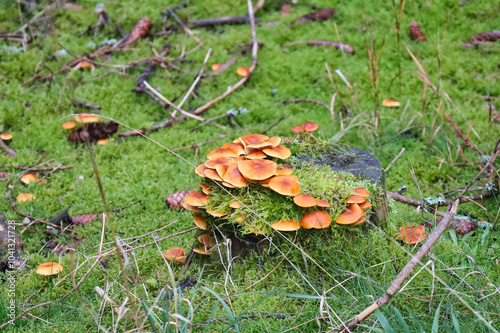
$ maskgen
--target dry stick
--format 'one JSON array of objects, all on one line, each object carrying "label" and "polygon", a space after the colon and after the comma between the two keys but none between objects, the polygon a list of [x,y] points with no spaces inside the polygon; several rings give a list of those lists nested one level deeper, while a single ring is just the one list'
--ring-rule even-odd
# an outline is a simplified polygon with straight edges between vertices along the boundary
[{"label": "dry stick", "polygon": [[8,155],[10,157],[14,157],[16,156],[16,152],[6,144],[5,143],[1,138],[0,140],[0,149],[4,151],[6,155]]},{"label": "dry stick", "polygon": [[6,322],[1,325],[0,326],[0,330],[6,327],[7,325],[12,324],[18,319],[22,317],[26,314],[35,309],[46,305],[53,304],[53,302],[52,301],[48,301],[50,302],[41,303],[29,308],[25,310],[20,314],[13,319]]},{"label": "dry stick", "polygon": [[405,150],[405,147],[403,147],[399,154],[395,157],[391,163],[385,168],[384,172],[387,172],[396,161],[401,156]]},{"label": "dry stick", "polygon": [[35,168],[22,166],[18,166],[18,169],[21,170],[37,172],[46,171],[50,171],[52,172],[58,170],[62,170],[71,169],[75,167],[73,166],[63,166],[57,167],[39,168]]},{"label": "dry stick", "polygon": [[469,137],[465,137],[462,133],[458,128],[451,118],[446,112],[445,114],[444,114],[447,119],[454,128],[457,133],[462,139],[466,145],[472,148],[481,155],[485,155],[484,154],[474,143],[472,143]]},{"label": "dry stick", "polygon": [[326,108],[330,111],[331,111],[330,107],[325,103],[321,101],[310,99],[287,99],[274,103],[277,104],[298,103],[306,102],[315,104],[320,105]]},{"label": "dry stick", "polygon": [[[461,196],[457,197],[453,200],[446,200],[440,203],[431,206],[439,207],[447,206],[454,202],[454,200],[459,200],[460,204],[471,202],[488,198],[493,196],[496,192],[488,192],[484,193],[480,193],[470,196]],[[421,206],[422,207],[426,206],[426,203],[416,199],[400,194],[396,192],[386,191],[387,195],[389,195],[392,199],[412,206],[417,207]],[[444,213],[437,211],[435,212],[439,215],[444,216]]]},{"label": "dry stick", "polygon": [[486,164],[484,168],[474,177],[464,189],[460,195],[460,197],[462,197],[464,193],[468,191],[471,186],[475,183],[484,171],[488,166],[493,167],[493,163],[500,153],[500,140],[497,144],[494,155],[489,159],[488,159]]},{"label": "dry stick", "polygon": [[182,27],[182,29],[196,41],[196,43],[202,47],[204,47],[204,45],[202,41],[197,37],[195,35],[192,30],[187,27],[178,17],[173,10],[172,12],[171,10],[172,15],[177,23]]},{"label": "dry stick", "polygon": [[178,111],[184,115],[200,121],[204,121],[204,118],[195,115],[185,111],[170,101],[161,94],[156,90],[145,80],[144,81],[144,86],[164,102]]},{"label": "dry stick", "polygon": [[384,294],[380,298],[354,318],[345,328],[340,331],[340,333],[345,333],[350,332],[355,329],[358,324],[362,322],[375,311],[389,301],[398,291],[403,283],[409,276],[427,253],[432,247],[446,229],[456,213],[459,202],[457,199],[453,204],[449,206],[445,215],[441,221],[434,230],[429,235],[427,240],[419,250],[405,266],[392,282]]}]

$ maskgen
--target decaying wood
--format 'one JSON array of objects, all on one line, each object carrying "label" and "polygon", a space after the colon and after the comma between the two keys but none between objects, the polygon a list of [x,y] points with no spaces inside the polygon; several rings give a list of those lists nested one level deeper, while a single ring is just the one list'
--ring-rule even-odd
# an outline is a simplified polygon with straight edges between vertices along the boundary
[{"label": "decaying wood", "polygon": [[15,157],[16,155],[16,151],[11,148],[1,139],[0,140],[0,148],[6,155],[10,157]]},{"label": "decaying wood", "polygon": [[336,48],[344,51],[347,53],[351,54],[355,54],[353,47],[347,44],[335,41],[323,40],[313,40],[309,41],[297,41],[289,43],[284,44],[281,46],[286,47],[291,46],[299,44],[306,44],[310,46],[332,46]]},{"label": "decaying wood", "polygon": [[410,38],[413,40],[422,41],[426,41],[426,37],[425,36],[421,30],[419,26],[417,21],[413,20],[410,24],[409,29]]},{"label": "decaying wood", "polygon": [[339,332],[343,333],[352,332],[358,324],[362,322],[375,311],[389,301],[393,296],[397,294],[403,283],[409,276],[436,242],[446,229],[456,213],[459,203],[457,199],[453,204],[449,206],[442,220],[429,235],[426,241],[412,258],[405,266],[392,282],[384,294],[371,305],[359,314]]},{"label": "decaying wood", "polygon": [[300,17],[293,21],[292,21],[291,25],[295,25],[298,22],[320,21],[325,21],[335,14],[336,10],[333,8],[325,8],[327,9],[318,10],[320,11],[310,13]]}]

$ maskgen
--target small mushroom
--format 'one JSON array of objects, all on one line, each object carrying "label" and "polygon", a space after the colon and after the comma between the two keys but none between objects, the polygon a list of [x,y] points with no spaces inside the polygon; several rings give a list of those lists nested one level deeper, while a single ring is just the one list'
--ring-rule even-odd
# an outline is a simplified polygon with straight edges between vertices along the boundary
[{"label": "small mushroom", "polygon": [[244,77],[244,76],[248,75],[249,71],[249,68],[247,67],[240,67],[238,68],[237,69],[237,74]]},{"label": "small mushroom", "polygon": [[360,219],[349,226],[357,226],[366,221],[366,217],[364,216],[363,215]]},{"label": "small mushroom", "polygon": [[369,201],[365,201],[357,205],[362,209],[363,211],[364,209],[364,211],[373,206]]},{"label": "small mushroom", "polygon": [[300,227],[300,225],[298,221],[293,220],[281,221],[281,220],[276,222],[271,225],[272,228],[278,231],[295,231],[299,229]]},{"label": "small mushroom", "polygon": [[329,207],[331,206],[330,203],[324,200],[319,199],[317,200],[318,202],[318,206],[321,207]]},{"label": "small mushroom", "polygon": [[215,210],[206,210],[206,212],[212,216],[217,217],[223,217],[227,215],[227,213],[223,211],[217,210],[213,209]]},{"label": "small mushroom", "polygon": [[197,212],[200,210],[198,207],[192,206],[188,204],[184,201],[183,200],[182,206],[184,209],[192,211]]},{"label": "small mushroom", "polygon": [[36,199],[36,198],[33,194],[29,193],[22,193],[17,196],[17,201],[20,202],[30,201]]},{"label": "small mushroom", "polygon": [[193,217],[194,223],[197,227],[203,230],[208,230],[208,225],[204,218],[198,215],[194,215]]},{"label": "small mushroom", "polygon": [[81,61],[72,69],[77,70],[84,68],[90,68],[91,73],[92,72],[95,70],[95,66],[94,64],[89,62],[89,61],[84,60],[82,61]]},{"label": "small mushroom", "polygon": [[70,130],[68,129],[72,129],[76,126],[75,122],[71,121],[67,121],[62,125],[63,129]]},{"label": "small mushroom", "polygon": [[291,130],[293,133],[298,134],[304,132],[304,130],[302,126],[295,126],[291,128]]},{"label": "small mushroom", "polygon": [[4,133],[0,134],[0,139],[6,141],[11,140],[13,136],[13,135],[9,133]]},{"label": "small mushroom", "polygon": [[200,187],[202,188],[202,192],[206,194],[207,196],[211,191],[211,189],[204,183],[199,183]]},{"label": "small mushroom", "polygon": [[205,249],[208,249],[212,247],[213,246],[213,242],[211,236],[208,234],[203,234],[198,237],[198,241],[204,245]]},{"label": "small mushroom", "polygon": [[35,173],[26,173],[28,174],[24,174],[21,178],[21,181],[26,184],[29,184],[35,181],[38,181],[39,179]]},{"label": "small mushroom", "polygon": [[288,168],[277,168],[277,170],[275,174],[277,176],[291,175],[293,172],[293,170]]},{"label": "small mushroom", "polygon": [[250,160],[257,159],[264,159],[268,156],[265,153],[259,150],[255,150],[246,155],[246,158]]},{"label": "small mushroom", "polygon": [[385,99],[382,101],[382,105],[386,107],[398,107],[402,104],[401,103],[395,100],[389,99]]},{"label": "small mushroom", "polygon": [[213,180],[222,181],[222,178],[221,178],[216,170],[210,169],[207,168],[204,172],[205,176]]},{"label": "small mushroom", "polygon": [[221,148],[216,148],[208,153],[207,155],[207,159],[212,160],[218,159],[224,157],[236,157],[236,154],[233,152],[229,150]]},{"label": "small mushroom", "polygon": [[205,173],[203,172],[207,169],[208,169],[205,164],[203,164],[199,165],[195,170],[195,173],[202,177],[206,177]]},{"label": "small mushroom", "polygon": [[352,195],[346,199],[346,202],[350,204],[350,203],[354,203],[358,204],[366,201],[365,197],[363,196],[356,195]]},{"label": "small mushroom", "polygon": [[223,65],[220,63],[214,63],[211,67],[212,70],[215,71],[221,67]]},{"label": "small mushroom", "polygon": [[283,195],[288,196],[297,196],[300,192],[300,185],[297,177],[292,175],[286,176],[276,176],[272,178],[269,182],[269,187],[276,192]]},{"label": "small mushroom", "polygon": [[238,168],[241,173],[246,179],[253,180],[263,180],[272,176],[276,173],[277,167],[276,163],[272,161],[268,160],[256,159],[258,160],[246,160],[238,162]]},{"label": "small mushroom", "polygon": [[230,209],[231,208],[237,209],[240,208],[242,206],[241,202],[237,200],[235,200],[233,201],[229,204]]},{"label": "small mushroom", "polygon": [[311,212],[304,215],[300,222],[300,226],[306,229],[313,229],[311,228],[320,229],[325,228],[331,225],[331,218],[328,213],[327,213],[323,211],[314,211],[316,212]]},{"label": "small mushroom", "polygon": [[164,254],[165,259],[171,262],[182,264],[184,264],[186,261],[185,251],[181,248],[176,247],[171,249],[167,250]]},{"label": "small mushroom", "polygon": [[208,204],[209,200],[206,194],[205,194],[201,191],[192,191],[185,196],[184,201],[186,203],[191,206],[198,207]]},{"label": "small mushroom", "polygon": [[267,155],[273,157],[275,157],[281,159],[287,159],[291,154],[290,150],[283,146],[279,145],[273,148],[267,148],[263,149],[263,152]]},{"label": "small mushroom", "polygon": [[365,197],[365,198],[370,196],[370,194],[366,189],[360,188],[356,188],[355,190],[354,188],[353,195],[356,195],[361,196]]},{"label": "small mushroom", "polygon": [[39,265],[36,271],[37,274],[47,276],[56,275],[63,270],[63,266],[55,262],[46,262]]},{"label": "small mushroom", "polygon": [[336,219],[336,223],[344,225],[356,223],[364,214],[364,213],[359,207],[357,204],[350,204],[352,205],[356,205],[357,209],[352,210],[347,208],[345,209],[343,213],[339,215],[340,216]]},{"label": "small mushroom", "polygon": [[255,145],[265,141],[269,139],[269,137],[265,135],[261,134],[248,134],[239,138],[240,142],[244,145],[245,148],[250,145]]},{"label": "small mushroom", "polygon": [[229,142],[231,143],[227,143],[222,146],[223,149],[229,150],[238,156],[243,155],[245,155],[245,150],[242,144],[241,143],[237,143]]},{"label": "small mushroom", "polygon": [[304,207],[313,207],[317,205],[318,203],[318,201],[313,197],[309,195],[305,194],[299,194],[293,198],[293,200],[297,206]]},{"label": "small mushroom", "polygon": [[228,165],[218,164],[215,166],[215,170],[222,180],[224,175],[228,169]]},{"label": "small mushroom", "polygon": [[230,165],[229,165],[227,170],[223,177],[223,181],[230,184],[235,187],[245,187],[247,186],[247,182],[245,178],[239,170],[238,165],[238,163],[234,163]]},{"label": "small mushroom", "polygon": [[193,252],[204,255],[211,255],[211,252],[210,252],[203,248],[195,248],[194,247]]},{"label": "small mushroom", "polygon": [[99,116],[94,114],[88,113],[80,113],[79,115],[75,117],[75,121],[79,123],[93,123],[98,122],[99,118]]},{"label": "small mushroom", "polygon": [[426,239],[428,235],[426,234],[425,233],[425,226],[421,225],[417,226],[411,225],[407,225],[407,226],[398,228],[400,229],[400,233],[398,234],[398,238],[399,240],[403,240],[406,244],[416,244]]},{"label": "small mushroom", "polygon": [[302,129],[303,127],[304,132],[309,132],[309,133],[314,131],[318,129],[318,124],[317,124],[313,122],[309,121],[302,124]]}]

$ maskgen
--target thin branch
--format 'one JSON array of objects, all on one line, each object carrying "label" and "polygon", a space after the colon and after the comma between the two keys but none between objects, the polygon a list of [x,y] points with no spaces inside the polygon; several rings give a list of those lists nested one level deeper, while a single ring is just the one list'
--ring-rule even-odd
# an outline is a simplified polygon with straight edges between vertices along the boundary
[{"label": "thin branch", "polygon": [[13,319],[6,322],[1,325],[0,326],[0,330],[6,327],[7,325],[12,324],[18,319],[22,317],[26,314],[35,309],[46,305],[53,304],[52,300],[51,302],[50,300],[49,302],[41,303],[29,308],[25,310],[20,314]]},{"label": "thin branch", "polygon": [[306,102],[315,104],[320,105],[326,108],[330,111],[331,110],[329,106],[325,103],[321,101],[310,99],[287,99],[274,103],[277,104],[298,103],[305,102]]}]

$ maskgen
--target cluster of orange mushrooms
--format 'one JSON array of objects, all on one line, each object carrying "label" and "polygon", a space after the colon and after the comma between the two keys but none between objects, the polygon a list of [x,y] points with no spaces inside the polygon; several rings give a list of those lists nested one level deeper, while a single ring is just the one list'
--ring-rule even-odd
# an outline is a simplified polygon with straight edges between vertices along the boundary
[{"label": "cluster of orange mushrooms", "polygon": [[[291,154],[289,149],[281,145],[281,138],[277,136],[271,137],[260,134],[249,134],[238,138],[232,142],[225,143],[221,148],[214,149],[208,153],[206,162],[198,166],[195,171],[199,176],[215,181],[221,186],[229,189],[246,187],[250,184],[256,184],[267,188],[281,195],[292,197],[294,204],[308,210],[299,221],[295,220],[280,220],[270,224],[275,231],[295,231],[301,228],[308,229],[322,229],[330,226],[332,219],[324,209],[332,205],[328,202],[300,192],[301,188],[298,177],[292,175],[293,171],[285,164],[281,167],[274,161],[287,159]],[[194,224],[202,230],[208,230],[209,226],[202,213],[203,211],[215,218],[225,219],[235,211],[230,209],[239,209],[243,204],[237,200],[230,202],[228,209],[221,211],[209,207],[211,189],[206,183],[200,183],[201,190],[188,193],[184,198],[183,207],[194,212]],[[373,205],[365,199],[371,195],[366,189],[356,188],[347,199],[347,206],[336,220],[337,224],[355,226],[366,221],[365,211]],[[170,261],[182,264],[185,260],[184,250],[177,248],[173,248],[164,253],[165,258]],[[193,250],[201,254],[210,254],[210,249],[213,245],[210,235],[205,234],[200,236],[198,240],[204,246]],[[311,132],[317,129],[318,125],[312,122],[307,122],[292,128],[293,133]],[[257,227],[251,226],[249,230],[255,234],[263,234]],[[240,215],[234,220],[239,223],[245,223],[245,217]]]}]

